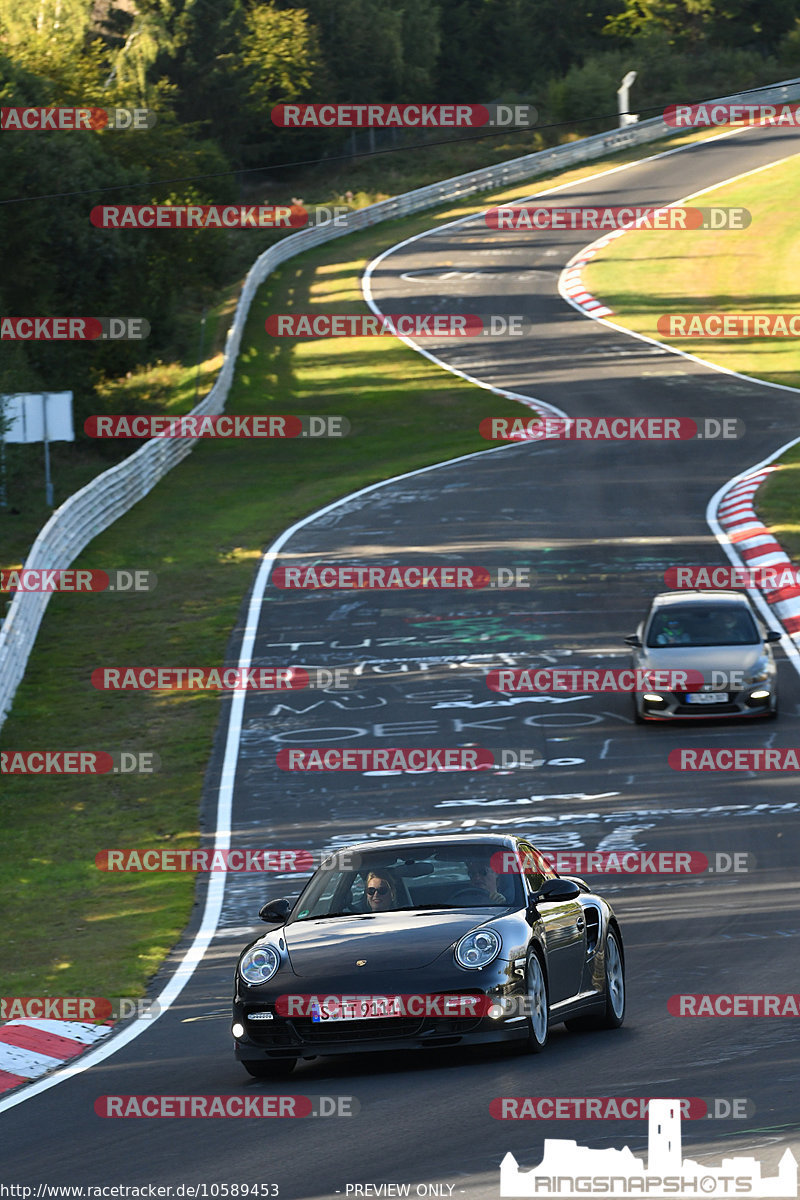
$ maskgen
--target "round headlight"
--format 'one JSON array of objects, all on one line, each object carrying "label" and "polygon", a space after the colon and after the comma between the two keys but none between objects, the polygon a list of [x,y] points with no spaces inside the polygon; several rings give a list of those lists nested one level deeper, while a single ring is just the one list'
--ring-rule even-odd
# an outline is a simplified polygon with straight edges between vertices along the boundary
[{"label": "round headlight", "polygon": [[244,954],[239,967],[239,973],[247,984],[256,985],[266,982],[274,976],[280,965],[280,959],[276,950],[268,945],[261,944],[253,947]]},{"label": "round headlight", "polygon": [[493,929],[483,928],[469,933],[460,939],[455,948],[455,954],[456,962],[465,969],[479,969],[484,967],[494,960],[500,952],[502,943],[499,935]]}]

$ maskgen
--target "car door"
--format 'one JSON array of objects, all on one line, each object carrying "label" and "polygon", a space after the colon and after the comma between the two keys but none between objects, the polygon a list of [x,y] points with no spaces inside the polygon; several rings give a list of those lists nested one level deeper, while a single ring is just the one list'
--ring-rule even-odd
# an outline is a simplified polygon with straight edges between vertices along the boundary
[{"label": "car door", "polygon": [[[567,1001],[581,991],[587,950],[585,915],[580,898],[569,900],[537,901],[536,908],[542,923],[547,962],[550,1006]],[[525,870],[525,882],[531,896],[535,896],[548,878],[557,878],[555,873],[543,869],[541,874]],[[520,842],[520,852],[531,862],[539,861],[542,856],[529,844]]]}]

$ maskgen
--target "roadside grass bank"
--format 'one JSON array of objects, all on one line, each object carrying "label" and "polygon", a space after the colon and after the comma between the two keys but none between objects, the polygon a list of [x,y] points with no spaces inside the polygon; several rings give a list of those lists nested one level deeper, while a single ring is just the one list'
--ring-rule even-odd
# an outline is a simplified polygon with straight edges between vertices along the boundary
[{"label": "roadside grass bank", "polygon": [[[700,206],[743,206],[752,214],[752,223],[744,230],[667,232],[638,230],[615,240],[582,272],[587,289],[614,310],[612,321],[729,370],[800,389],[800,353],[797,338],[669,338],[658,333],[658,317],[690,313],[738,313],[781,314],[800,312],[800,300],[795,199],[800,181],[800,154],[720,189],[712,189],[688,203]],[[790,557],[800,562],[800,448],[794,447],[776,463],[781,469],[771,474],[756,494],[756,510]],[[785,441],[800,431],[800,403],[797,429],[787,429]]]},{"label": "roadside grass bank", "polygon": [[[95,856],[104,849],[130,847],[188,848],[198,844],[201,785],[222,703],[218,694],[114,693],[92,689],[90,673],[99,666],[220,666],[264,547],[292,521],[369,483],[490,446],[477,433],[483,416],[521,416],[520,406],[458,380],[393,338],[304,342],[270,339],[263,321],[273,311],[367,311],[359,291],[362,268],[382,249],[432,226],[631,159],[618,156],[551,179],[542,177],[493,196],[488,194],[343,238],[291,260],[269,278],[253,302],[226,411],[233,413],[306,413],[347,416],[353,431],[343,440],[201,442],[148,496],[95,541],[76,561],[75,567],[154,569],[159,582],[152,594],[53,596],[11,714],[2,730],[2,749],[155,751],[162,768],[152,775],[4,777],[0,809],[6,844],[0,865],[0,900],[5,916],[0,941],[5,995],[138,995],[186,925],[195,891],[191,874],[106,874],[95,867]],[[192,406],[188,376],[180,376],[181,402],[165,387],[163,409],[183,412]],[[644,149],[648,155],[666,147],[661,143]]]},{"label": "roadside grass bank", "polygon": [[796,196],[800,180],[800,154],[720,188],[714,188],[687,202],[691,206],[745,207],[752,216],[751,224],[743,229],[697,230],[634,230],[608,244],[582,272],[588,290],[612,309],[615,323],[730,370],[792,387],[800,387],[800,358],[795,337],[668,337],[657,330],[659,317],[715,313],[795,313],[799,305]]}]

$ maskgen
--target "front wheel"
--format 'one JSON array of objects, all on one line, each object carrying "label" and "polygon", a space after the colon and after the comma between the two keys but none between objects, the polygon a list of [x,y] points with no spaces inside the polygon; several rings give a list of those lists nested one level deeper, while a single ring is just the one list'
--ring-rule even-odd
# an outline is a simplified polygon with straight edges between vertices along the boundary
[{"label": "front wheel", "polygon": [[529,1053],[541,1053],[547,1044],[549,1028],[549,1007],[547,985],[541,960],[536,952],[531,951],[526,966],[526,989],[528,1036],[526,1046]]},{"label": "front wheel", "polygon": [[297,1060],[293,1058],[286,1059],[262,1060],[243,1060],[242,1065],[251,1076],[258,1079],[269,1079],[286,1078],[292,1073]]},{"label": "front wheel", "polygon": [[626,1000],[623,956],[616,935],[611,930],[607,937],[605,954],[606,1008],[601,1020],[602,1028],[619,1028],[624,1022]]}]

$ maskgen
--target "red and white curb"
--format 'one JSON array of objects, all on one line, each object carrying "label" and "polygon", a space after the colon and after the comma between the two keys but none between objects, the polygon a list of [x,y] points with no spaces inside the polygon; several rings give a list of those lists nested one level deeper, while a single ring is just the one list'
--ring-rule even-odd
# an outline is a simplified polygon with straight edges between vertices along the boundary
[{"label": "red and white curb", "polygon": [[[780,468],[776,466],[766,466],[757,469],[739,479],[719,500],[716,515],[730,546],[745,568],[773,567],[791,572],[797,577],[799,572],[772,533],[757,516],[752,503],[755,492],[769,475]],[[773,589],[761,589],[766,602],[790,636],[800,635],[800,585],[796,583]]]},{"label": "red and white curb", "polygon": [[584,268],[600,250],[604,249],[611,241],[627,232],[626,228],[611,232],[582,250],[568,262],[562,273],[560,282],[562,291],[574,305],[596,317],[603,317],[614,315],[614,311],[585,289],[582,279],[582,273]]},{"label": "red and white curb", "polygon": [[82,1053],[112,1031],[112,1026],[50,1019],[13,1019],[0,1026],[0,1092],[8,1091],[64,1065],[66,1061]]}]

